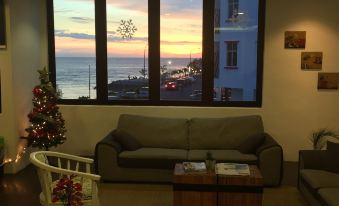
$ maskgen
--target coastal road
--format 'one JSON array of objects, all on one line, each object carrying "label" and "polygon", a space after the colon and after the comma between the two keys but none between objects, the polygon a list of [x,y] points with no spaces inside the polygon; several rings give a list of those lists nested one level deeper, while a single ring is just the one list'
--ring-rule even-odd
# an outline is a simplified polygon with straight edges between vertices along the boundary
[{"label": "coastal road", "polygon": [[196,101],[200,100],[200,96],[198,99],[194,99],[191,97],[190,96],[194,91],[195,90],[201,90],[202,88],[202,86],[201,79],[198,79],[191,84],[177,90],[166,90],[164,86],[162,85],[160,89],[160,92],[161,100],[178,100],[183,101],[181,100],[188,101]]}]

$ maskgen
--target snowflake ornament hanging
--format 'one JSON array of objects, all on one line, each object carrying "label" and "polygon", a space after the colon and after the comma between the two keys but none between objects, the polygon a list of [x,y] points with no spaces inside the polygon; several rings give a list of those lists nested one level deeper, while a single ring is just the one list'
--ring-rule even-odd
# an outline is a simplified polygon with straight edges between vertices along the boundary
[{"label": "snowflake ornament hanging", "polygon": [[122,37],[124,39],[128,38],[131,39],[136,31],[137,31],[137,29],[134,24],[133,25],[132,19],[128,19],[130,20],[122,20],[120,21],[120,25],[117,30],[117,31]]}]

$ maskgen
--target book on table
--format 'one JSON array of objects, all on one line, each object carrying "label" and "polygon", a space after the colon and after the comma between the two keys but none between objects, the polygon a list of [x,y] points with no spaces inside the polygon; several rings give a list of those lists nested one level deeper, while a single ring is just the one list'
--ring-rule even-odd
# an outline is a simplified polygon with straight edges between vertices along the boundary
[{"label": "book on table", "polygon": [[206,168],[206,164],[203,162],[183,162],[183,166],[185,173],[206,173],[207,169]]},{"label": "book on table", "polygon": [[243,176],[250,175],[250,171],[249,166],[248,164],[230,163],[217,163],[215,166],[215,172],[216,174],[225,175],[241,175]]}]

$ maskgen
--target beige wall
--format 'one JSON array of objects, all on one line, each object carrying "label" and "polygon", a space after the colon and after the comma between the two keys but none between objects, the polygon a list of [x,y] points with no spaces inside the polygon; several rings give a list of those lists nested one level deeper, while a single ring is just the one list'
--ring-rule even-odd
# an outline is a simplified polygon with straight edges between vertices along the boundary
[{"label": "beige wall", "polygon": [[1,83],[1,96],[2,112],[0,115],[0,135],[5,137],[5,147],[8,152],[8,156],[12,156],[16,154],[15,148],[14,148],[17,143],[17,138],[12,138],[17,136],[15,129],[15,108],[13,104],[14,100],[13,93],[13,88],[12,84],[13,80],[12,64],[11,59],[11,35],[10,37],[11,29],[9,11],[9,6],[5,0],[5,10],[6,26],[6,30],[7,36],[6,34],[7,49],[0,49],[0,61]]},{"label": "beige wall", "polygon": [[[170,117],[218,117],[254,114],[262,115],[266,131],[270,133],[283,147],[285,160],[297,160],[298,150],[311,148],[309,137],[311,132],[319,128],[324,127],[335,129],[339,131],[339,91],[317,91],[317,71],[301,71],[300,66],[300,50],[287,50],[283,47],[284,31],[289,30],[307,30],[307,43],[305,51],[322,51],[324,55],[323,66],[323,72],[339,72],[337,52],[339,48],[339,14],[337,10],[339,3],[335,0],[322,1],[314,0],[287,0],[283,1],[273,0],[267,0],[264,69],[263,102],[262,108],[195,108],[183,107],[138,107],[116,106],[60,106],[66,122],[68,140],[61,146],[57,150],[74,154],[92,154],[96,143],[117,124],[118,116],[123,113]],[[13,3],[14,13],[23,12],[26,16],[18,18],[11,15],[15,23],[12,29],[12,38],[21,39],[24,34],[28,32],[28,37],[33,43],[21,42],[24,46],[23,52],[16,41],[11,55],[10,50],[0,51],[1,69],[3,74],[2,78],[3,100],[4,113],[0,115],[0,134],[6,136],[12,156],[15,152],[17,139],[16,134],[22,133],[27,121],[26,117],[31,103],[31,90],[37,82],[37,76],[35,70],[46,62],[46,33],[44,27],[40,28],[40,34],[35,31],[39,31],[39,26],[45,26],[45,20],[39,20],[37,15],[38,5],[42,0],[19,1],[24,4]],[[33,11],[23,10],[22,6],[33,7]],[[30,26],[21,26],[21,21],[30,22]],[[19,34],[13,32],[19,30]],[[35,55],[41,53],[41,56]]]},{"label": "beige wall", "polygon": [[[46,42],[42,32],[43,28],[41,18],[42,17],[44,1],[40,0],[27,0],[23,1],[17,0],[5,1],[6,7],[6,13],[8,45],[7,49],[0,51],[2,75],[2,91],[3,97],[2,101],[3,105],[3,112],[0,116],[0,134],[5,136],[5,142],[8,149],[7,152],[8,156],[15,160],[18,149],[22,151],[23,145],[19,138],[20,136],[24,135],[24,129],[28,126],[27,115],[31,108],[32,89],[38,82],[37,74],[37,69],[42,69],[44,60],[42,60],[42,53],[46,53]],[[17,163],[10,164],[5,168],[9,172],[14,172],[19,170],[27,164],[27,155]],[[6,64],[2,64],[3,60]]]}]

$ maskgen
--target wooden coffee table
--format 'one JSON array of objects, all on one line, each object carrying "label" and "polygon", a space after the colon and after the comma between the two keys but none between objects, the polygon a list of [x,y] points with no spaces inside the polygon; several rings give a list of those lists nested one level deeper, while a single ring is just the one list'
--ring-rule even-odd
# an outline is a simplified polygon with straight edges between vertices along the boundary
[{"label": "wooden coffee table", "polygon": [[263,183],[263,179],[259,170],[255,165],[250,165],[250,176],[240,176],[216,175],[214,171],[200,174],[195,174],[185,173],[182,164],[176,164],[174,172],[173,186],[174,202],[174,206],[185,206],[189,205],[200,206],[261,206],[262,202]]}]

